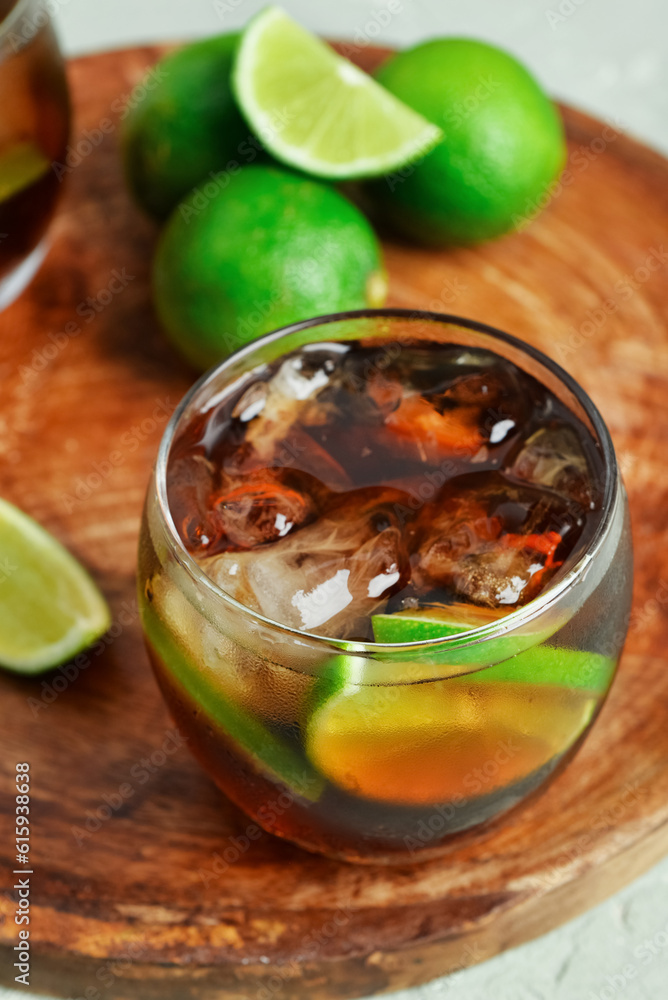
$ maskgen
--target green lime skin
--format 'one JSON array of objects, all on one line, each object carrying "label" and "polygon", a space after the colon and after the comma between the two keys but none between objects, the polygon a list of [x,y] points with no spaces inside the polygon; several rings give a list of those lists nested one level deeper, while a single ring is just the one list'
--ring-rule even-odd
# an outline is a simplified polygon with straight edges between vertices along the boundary
[{"label": "green lime skin", "polygon": [[259,165],[241,169],[196,189],[175,209],[160,237],[154,261],[153,280],[155,305],[160,320],[172,342],[195,367],[204,370],[263,333],[317,315],[381,304],[386,288],[380,247],[369,222],[354,206],[328,184],[311,180],[277,167]]},{"label": "green lime skin", "polygon": [[253,138],[236,105],[230,85],[231,72],[239,35],[231,32],[191,44],[163,58],[145,77],[146,96],[132,104],[123,124],[122,149],[127,182],[135,199],[146,212],[158,220],[165,219],[177,203],[194,187],[212,173],[227,169],[230,163],[249,164],[262,155],[260,144]]},{"label": "green lime skin", "polygon": [[563,126],[556,107],[530,73],[514,57],[484,42],[464,39],[437,39],[396,54],[381,66],[375,76],[388,90],[443,129],[445,138],[418,163],[372,184],[369,190],[381,213],[399,232],[428,245],[472,244],[499,236],[522,225],[537,212],[543,196],[564,165],[566,154]]}]

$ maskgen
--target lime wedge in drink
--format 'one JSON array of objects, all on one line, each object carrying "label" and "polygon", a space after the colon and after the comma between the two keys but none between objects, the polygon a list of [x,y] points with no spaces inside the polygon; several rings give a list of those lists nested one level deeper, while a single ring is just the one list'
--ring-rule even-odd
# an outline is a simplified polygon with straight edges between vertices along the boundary
[{"label": "lime wedge in drink", "polygon": [[[464,676],[466,683],[482,683],[500,681],[557,685],[570,688],[576,687],[598,692],[606,691],[616,667],[614,661],[601,654],[546,645],[544,634],[503,636],[464,648],[434,653],[432,659],[442,656],[444,665],[480,664],[486,661],[494,665]],[[416,612],[402,612],[389,615],[377,615],[372,618],[375,641],[382,643],[409,643],[450,636],[489,624],[499,618],[493,611],[454,604],[451,609],[435,610],[425,609],[423,614]]]},{"label": "lime wedge in drink", "polygon": [[0,202],[4,201],[23,190],[42,176],[49,168],[49,161],[35,144],[31,142],[24,142],[13,146],[0,153]]},{"label": "lime wedge in drink", "polygon": [[225,686],[225,677],[217,677],[207,664],[187,655],[172,633],[183,634],[186,642],[190,639],[197,649],[197,635],[188,636],[188,616],[174,617],[179,603],[187,604],[187,600],[170,587],[172,597],[162,610],[169,614],[169,627],[148,602],[141,601],[142,624],[151,647],[171,676],[195,704],[201,707],[213,723],[232,739],[260,771],[281,782],[296,794],[311,801],[316,801],[322,793],[324,785],[322,777],[313,771],[308,762],[285,740],[273,733],[256,715],[241,704]]},{"label": "lime wedge in drink", "polygon": [[491,609],[475,607],[471,605],[456,604],[446,608],[425,608],[388,614],[379,614],[372,617],[374,640],[379,643],[405,643],[445,637],[482,627],[500,620],[504,615]]},{"label": "lime wedge in drink", "polygon": [[290,18],[279,8],[270,6],[256,16],[245,29],[237,53],[232,80],[238,103],[248,122],[270,152],[285,163],[319,177],[338,179],[378,176],[398,169],[422,156],[437,144],[443,135],[440,129],[395,97],[370,77]]},{"label": "lime wedge in drink", "polygon": [[[412,642],[420,642],[457,635],[500,621],[504,616],[494,609],[478,608],[470,605],[456,604],[446,608],[429,608],[372,616],[372,622],[375,641],[382,644],[400,644]],[[553,629],[534,634],[517,634],[503,635],[488,641],[467,646],[427,649],[415,653],[411,658],[419,663],[425,661],[437,664],[474,667],[507,659],[547,638]]]},{"label": "lime wedge in drink", "polygon": [[95,584],[85,570],[59,542],[31,518],[6,501],[0,498],[0,665],[23,674],[34,674],[57,666],[88,646],[106,632],[111,622],[108,606]]},{"label": "lime wedge in drink", "polygon": [[[465,676],[467,683],[481,683],[500,680],[534,684],[557,684],[563,687],[577,687],[599,692],[606,690],[615,668],[614,661],[600,653],[545,645],[545,634],[533,635],[508,635],[470,646],[441,653],[445,664],[479,663],[486,661],[495,665]],[[373,629],[376,642],[387,643],[421,642],[456,635],[498,620],[493,611],[461,605],[453,605],[451,609],[436,612],[426,608],[424,614],[417,612],[401,612],[391,615],[373,615]]]},{"label": "lime wedge in drink", "polygon": [[306,751],[314,766],[335,785],[356,796],[407,805],[440,802],[475,792],[471,777],[490,760],[495,762],[491,776],[484,783],[484,792],[514,784],[558,758],[576,742],[589,723],[599,701],[593,691],[538,683],[510,682],[512,678],[496,678],[496,683],[482,683],[485,671],[451,679],[419,684],[360,685],[353,680],[343,685],[315,708],[306,724]]},{"label": "lime wedge in drink", "polygon": [[614,673],[615,662],[601,654],[551,647],[540,643],[502,662],[482,670],[428,683],[392,683],[392,664],[388,664],[388,684],[363,684],[364,660],[350,656],[334,656],[319,680],[305,725],[307,754],[314,766],[334,784],[352,794],[399,804],[429,804],[476,791],[471,777],[488,762],[494,762],[484,785],[485,793],[521,780],[557,759],[575,743],[587,727]]}]

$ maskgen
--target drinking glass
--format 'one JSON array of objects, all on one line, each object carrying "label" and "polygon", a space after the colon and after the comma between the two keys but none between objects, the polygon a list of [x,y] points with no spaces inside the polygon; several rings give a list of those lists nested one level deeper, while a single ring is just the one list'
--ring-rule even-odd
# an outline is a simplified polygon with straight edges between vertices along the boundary
[{"label": "drinking glass", "polygon": [[[455,834],[491,821],[547,785],[572,757],[594,722],[609,690],[627,630],[631,592],[632,560],[626,496],[607,429],[592,401],[569,375],[535,348],[488,326],[455,317],[395,310],[376,310],[317,318],[274,332],[240,350],[200,380],[181,402],[166,430],[148,490],[139,546],[139,601],[148,650],[160,688],[191,749],[222,790],[261,827],[312,851],[355,862],[407,862],[437,855]],[[602,482],[593,483],[601,505],[589,537],[575,563],[533,600],[499,620],[458,635],[402,644],[341,641],[303,632],[266,618],[237,602],[210,579],[183,545],[170,512],[166,475],[173,441],[194,418],[221,402],[257,369],[304,345],[351,341],[393,350],[434,342],[491,351],[512,362],[547,387],[591,434],[602,457]],[[434,490],[426,479],[420,492],[428,501]],[[324,768],[322,745],[330,748]]]},{"label": "drinking glass", "polygon": [[64,161],[69,132],[70,112],[68,91],[63,62],[51,20],[54,0],[0,0],[0,309],[4,309],[21,293],[37,271],[46,253],[46,233],[62,187],[54,165]]}]

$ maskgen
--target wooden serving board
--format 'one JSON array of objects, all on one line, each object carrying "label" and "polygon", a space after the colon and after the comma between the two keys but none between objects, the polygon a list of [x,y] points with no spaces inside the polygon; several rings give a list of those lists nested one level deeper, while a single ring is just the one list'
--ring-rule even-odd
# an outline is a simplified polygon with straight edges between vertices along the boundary
[{"label": "wooden serving board", "polygon": [[[635,605],[626,651],[611,697],[585,746],[547,793],[496,827],[458,840],[441,860],[397,868],[358,867],[317,858],[267,835],[245,842],[246,818],[226,801],[184,748],[169,741],[171,726],[142,647],[134,595],[135,550],[144,489],[167,417],[193,377],[166,345],[153,318],[148,278],[155,231],[127,201],[118,159],[119,110],[136,81],[164,49],[144,48],[77,59],[69,66],[76,114],[72,145],[89,133],[52,232],[53,248],[30,290],[0,317],[0,492],[44,523],[89,566],[111,601],[116,621],[103,652],[95,647],[74,677],[60,671],[31,681],[1,675],[0,824],[2,982],[13,983],[17,928],[14,922],[13,786],[15,761],[29,760],[32,772],[32,988],[68,996],[166,998],[346,998],[415,985],[541,934],[612,893],[668,852],[668,483],[665,452],[668,446],[668,164],[661,157],[585,115],[566,109],[572,181],[526,231],[478,248],[435,252],[387,242],[392,305],[437,309],[485,321],[524,338],[563,363],[591,394],[611,428],[630,494],[637,564]],[[366,51],[360,61],[368,68],[380,55]]]}]

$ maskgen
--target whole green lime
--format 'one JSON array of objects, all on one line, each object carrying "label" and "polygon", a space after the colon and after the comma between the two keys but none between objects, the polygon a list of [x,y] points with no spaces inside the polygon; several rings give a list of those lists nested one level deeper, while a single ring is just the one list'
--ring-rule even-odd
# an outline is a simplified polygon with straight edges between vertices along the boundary
[{"label": "whole green lime", "polygon": [[195,367],[205,369],[254,338],[277,327],[325,313],[380,305],[385,298],[386,280],[378,241],[368,221],[351,203],[330,186],[270,165],[244,168],[196,188],[174,211],[160,237],[154,262],[154,296],[157,313],[170,339]]},{"label": "whole green lime", "polygon": [[212,173],[228,169],[230,164],[248,164],[257,159],[260,145],[251,135],[237,108],[230,86],[230,77],[239,34],[231,33],[217,36],[189,45],[167,56],[151,69],[130,99],[128,113],[123,123],[122,146],[127,181],[136,200],[152,216],[162,220],[190,190]]},{"label": "whole green lime", "polygon": [[372,184],[371,193],[385,216],[400,231],[427,244],[469,244],[495,237],[519,226],[536,213],[538,203],[563,166],[566,153],[562,122],[555,106],[529,72],[512,56],[484,42],[454,38],[433,40],[392,56],[377,72],[377,79],[391,92],[443,129],[444,139],[419,162]]}]

